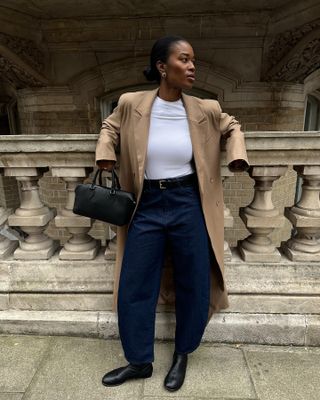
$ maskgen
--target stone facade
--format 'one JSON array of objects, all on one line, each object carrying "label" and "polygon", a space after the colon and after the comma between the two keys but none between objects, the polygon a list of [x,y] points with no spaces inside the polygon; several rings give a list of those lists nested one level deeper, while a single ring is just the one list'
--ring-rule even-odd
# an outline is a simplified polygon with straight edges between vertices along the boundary
[{"label": "stone facade", "polygon": [[[184,35],[193,45],[197,60],[197,78],[192,94],[217,98],[225,111],[237,117],[244,131],[290,131],[303,129],[306,91],[304,80],[317,69],[319,56],[316,50],[320,21],[319,7],[315,1],[308,7],[302,4],[282,9],[281,4],[271,5],[272,11],[249,2],[242,6],[232,1],[227,13],[207,12],[209,5],[205,2],[199,7],[206,11],[205,15],[186,13],[175,15],[172,4],[168,15],[158,17],[150,16],[147,10],[140,10],[140,16],[127,15],[121,6],[115,7],[113,17],[109,13],[85,19],[86,11],[80,16],[70,5],[63,10],[46,0],[39,9],[50,10],[53,14],[61,12],[61,17],[41,20],[38,14],[28,9],[27,16],[22,13],[24,5],[14,10],[5,9],[2,15],[1,52],[3,79],[2,88],[8,98],[14,98],[18,105],[21,134],[46,134],[95,133],[99,131],[101,120],[101,100],[116,101],[121,92],[155,87],[145,82],[142,71],[147,64],[150,47],[156,38],[168,33]],[[249,202],[252,195],[252,180],[247,176],[225,179],[225,202],[232,212]],[[64,184],[48,177],[42,179],[40,185],[45,204],[61,207],[65,202]],[[292,204],[295,190],[294,173],[289,173],[275,184],[274,201],[280,207]],[[234,228],[226,230],[226,238],[234,244],[236,239],[247,234],[238,215],[234,215]],[[65,231],[52,228],[48,231],[54,237],[64,239],[66,235]],[[64,20],[63,15],[68,11],[73,17]],[[31,30],[29,26],[39,26],[39,31]],[[277,186],[286,187],[285,191],[277,190]],[[220,5],[216,2],[214,9],[219,10]],[[299,20],[291,16],[299,14]]]},{"label": "stone facade", "polygon": [[[245,261],[255,262],[247,248],[259,246],[255,228],[254,204],[262,201],[271,226],[267,230],[272,243],[267,244],[266,233],[262,234],[266,248],[277,247],[291,238],[293,228],[303,235],[308,229],[298,215],[302,208],[292,206],[298,202],[296,187],[303,193],[297,177],[311,187],[318,172],[314,161],[312,173],[307,169],[309,157],[286,151],[283,162],[272,160],[272,153],[264,147],[264,142],[273,147],[273,141],[287,132],[299,140],[293,133],[304,131],[307,99],[311,95],[320,102],[320,6],[318,1],[288,2],[284,0],[255,1],[230,0],[226,10],[225,1],[215,0],[160,2],[150,3],[148,7],[132,8],[133,2],[110,0],[107,7],[103,0],[93,0],[79,3],[72,0],[64,4],[50,0],[36,0],[29,4],[24,1],[17,0],[12,4],[0,5],[0,131],[13,135],[32,135],[32,142],[40,145],[32,154],[33,160],[24,157],[25,148],[16,153],[14,163],[2,173],[8,165],[5,156],[0,172],[0,206],[7,210],[15,210],[20,206],[21,189],[33,184],[39,172],[37,200],[43,205],[48,223],[43,233],[39,224],[37,234],[47,235],[52,241],[47,245],[77,248],[72,238],[77,237],[91,249],[90,258],[96,251],[96,238],[104,246],[114,235],[108,225],[97,221],[93,223],[84,222],[80,230],[68,225],[74,180],[90,179],[92,171],[85,170],[90,164],[75,162],[63,171],[61,166],[54,168],[55,158],[40,165],[45,170],[38,171],[37,159],[43,157],[41,143],[47,136],[48,144],[54,136],[65,135],[67,144],[69,135],[93,135],[99,132],[102,117],[108,114],[122,92],[152,88],[156,86],[145,81],[142,71],[148,63],[149,52],[154,41],[165,34],[178,34],[184,36],[193,46],[196,57],[197,78],[191,94],[201,97],[218,99],[224,111],[236,117],[246,134],[253,167],[249,174],[231,174],[223,167],[225,210],[226,257],[235,272],[238,255],[228,253],[228,247],[238,246]],[[254,286],[248,298],[237,298],[236,278],[230,289],[235,291],[231,312],[241,312],[254,301],[255,312],[259,307],[259,285]],[[108,308],[110,301],[103,295],[89,296],[83,309]],[[264,304],[265,309],[287,312],[292,298],[278,306],[278,299],[268,298]],[[42,307],[26,300],[25,305],[20,294],[16,304],[16,308]],[[296,260],[295,248],[302,244],[290,242],[287,258]],[[40,296],[39,304],[46,302],[48,309],[54,307],[55,295],[51,298]],[[110,242],[104,257],[113,258],[114,242]],[[67,307],[78,302],[78,298],[72,299],[61,300]],[[21,167],[28,165],[30,175],[23,177]],[[315,299],[308,309],[314,311],[319,303]],[[260,243],[261,259],[268,259]],[[8,305],[10,299],[0,296],[0,301]],[[253,243],[245,241],[253,231]],[[304,244],[306,248],[314,249],[308,240]],[[47,266],[57,263],[54,255]],[[251,134],[256,134],[259,139],[256,144]],[[279,256],[277,251],[272,262],[276,263]],[[270,200],[275,209],[267,210]],[[110,296],[112,286],[108,280],[108,291]],[[56,209],[57,216],[47,210]],[[55,281],[56,288],[63,284]],[[295,162],[299,164],[299,168],[293,168]],[[261,198],[261,187],[265,196]],[[93,259],[93,267],[98,263]]]}]

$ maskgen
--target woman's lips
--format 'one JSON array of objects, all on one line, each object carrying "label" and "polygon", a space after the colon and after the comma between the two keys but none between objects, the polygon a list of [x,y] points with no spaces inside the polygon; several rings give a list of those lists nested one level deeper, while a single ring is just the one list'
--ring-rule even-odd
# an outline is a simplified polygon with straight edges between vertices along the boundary
[{"label": "woman's lips", "polygon": [[187,79],[191,79],[193,82],[195,79],[195,77],[190,75],[191,76],[187,76]]}]

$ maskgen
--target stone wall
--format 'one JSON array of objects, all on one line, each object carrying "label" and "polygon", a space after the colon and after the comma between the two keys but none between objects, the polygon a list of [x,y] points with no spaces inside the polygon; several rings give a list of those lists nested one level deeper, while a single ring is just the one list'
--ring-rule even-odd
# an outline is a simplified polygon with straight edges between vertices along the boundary
[{"label": "stone wall", "polygon": [[[258,9],[255,2],[245,3],[248,9],[234,12],[229,8],[227,13],[218,10],[202,13],[191,14],[191,10],[181,10],[182,14],[176,14],[172,4],[164,15],[159,9],[159,18],[141,10],[141,15],[124,15],[120,4],[114,9],[114,15],[104,14],[87,18],[71,17],[76,10],[69,4],[60,10],[60,17],[42,18],[4,8],[0,18],[4,20],[0,30],[9,56],[4,57],[6,69],[3,75],[17,100],[22,134],[61,134],[94,133],[99,132],[101,122],[100,99],[105,96],[112,101],[125,91],[147,89],[155,86],[144,81],[142,71],[149,61],[149,53],[152,45],[157,38],[167,34],[178,34],[184,36],[195,48],[197,76],[193,93],[218,99],[224,111],[236,117],[241,124],[243,131],[289,131],[303,129],[305,96],[308,92],[320,86],[320,79],[311,83],[308,77],[315,73],[317,55],[314,51],[316,45],[315,34],[320,25],[319,19],[315,19],[320,4],[313,2],[309,6],[301,4],[269,5],[268,9]],[[225,201],[235,219],[234,227],[226,230],[226,239],[235,246],[235,238],[245,237],[247,232],[235,210],[251,203],[253,182],[246,173],[240,177],[229,177],[224,182]],[[66,198],[64,183],[59,179],[50,177],[49,172],[40,181],[41,195],[45,204],[61,208]],[[280,208],[293,203],[296,176],[294,172],[289,172],[274,183],[273,202]],[[50,225],[48,234],[65,241],[66,232]],[[91,233],[103,237],[107,228],[97,222]],[[273,238],[277,242],[280,236],[275,231]],[[286,225],[285,230],[289,234],[290,226]],[[11,193],[10,185],[4,193]],[[15,57],[10,57],[10,51],[15,53]],[[68,10],[68,18],[62,17]]]},{"label": "stone wall", "polygon": [[[86,93],[91,92],[98,94],[103,92],[103,88],[98,86],[96,81],[91,82],[88,89],[88,81],[85,87],[77,84],[78,96],[72,88],[63,87],[57,88],[46,88],[31,90],[24,90],[20,91],[19,108],[21,117],[22,132],[26,134],[87,133],[98,132],[101,120],[100,111],[99,96],[92,96],[85,105],[84,100]],[[245,95],[245,86],[239,86],[238,93],[222,86],[225,98],[229,98],[229,101],[219,100],[224,112],[234,115],[241,124],[243,131],[265,130],[270,131],[275,130],[290,131],[303,129],[304,106],[302,90],[297,98],[297,87],[285,84],[284,86],[278,84],[277,92],[285,93],[282,101],[258,100],[262,92],[266,98],[273,97],[274,87],[265,85],[262,90],[258,83],[255,87],[251,82],[250,86],[255,88],[247,102],[240,102],[238,98]],[[236,239],[243,239],[249,234],[238,214],[239,206],[244,207],[251,203],[253,192],[253,181],[246,173],[240,176],[227,178],[224,183],[224,193],[226,206],[230,209],[234,219],[234,227],[226,229],[226,239],[232,247],[236,245]],[[40,194],[44,203],[50,206],[59,208],[63,206],[66,198],[65,186],[62,180],[47,175],[40,180]],[[292,205],[295,193],[295,172],[289,172],[274,183],[273,200],[275,205],[281,209],[285,206]],[[94,237],[104,240],[108,237],[108,228],[106,224],[96,222],[90,232]],[[66,229],[58,229],[51,223],[46,231],[50,236],[63,242],[69,238]],[[282,231],[276,230],[271,237],[279,244],[280,237],[290,236],[291,224],[287,221]],[[119,91],[110,94],[110,99],[114,99],[119,95]],[[293,101],[287,101],[291,92]],[[131,86],[122,91],[132,90]],[[202,86],[200,81],[198,86]]]}]

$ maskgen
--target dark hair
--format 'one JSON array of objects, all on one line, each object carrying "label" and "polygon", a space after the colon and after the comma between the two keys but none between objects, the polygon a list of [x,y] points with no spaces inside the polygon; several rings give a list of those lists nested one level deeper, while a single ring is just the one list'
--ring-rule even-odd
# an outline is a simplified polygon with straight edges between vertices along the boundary
[{"label": "dark hair", "polygon": [[186,39],[180,36],[166,36],[157,40],[154,44],[151,50],[150,57],[150,64],[143,72],[144,76],[150,81],[154,81],[156,80],[159,84],[161,79],[160,74],[156,66],[157,61],[159,60],[166,63],[169,56],[172,45],[173,44],[180,41],[188,42]]}]

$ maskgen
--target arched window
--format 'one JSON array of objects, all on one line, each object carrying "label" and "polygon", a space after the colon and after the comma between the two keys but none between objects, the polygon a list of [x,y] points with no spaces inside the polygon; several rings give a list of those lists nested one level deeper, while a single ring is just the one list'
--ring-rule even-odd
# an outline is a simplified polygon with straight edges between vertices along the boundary
[{"label": "arched window", "polygon": [[[304,131],[320,131],[320,90],[316,90],[307,96],[305,110]],[[295,203],[296,203],[300,200],[302,191],[302,178],[298,175],[296,184]]]},{"label": "arched window", "polygon": [[20,126],[19,122],[17,104],[16,100],[12,99],[11,100],[7,99],[6,101],[0,102],[0,135],[9,135],[9,134],[13,135],[20,134]]},{"label": "arched window", "polygon": [[305,115],[304,130],[307,131],[315,131],[320,130],[320,91],[315,91],[313,95],[308,95],[307,100]]}]

